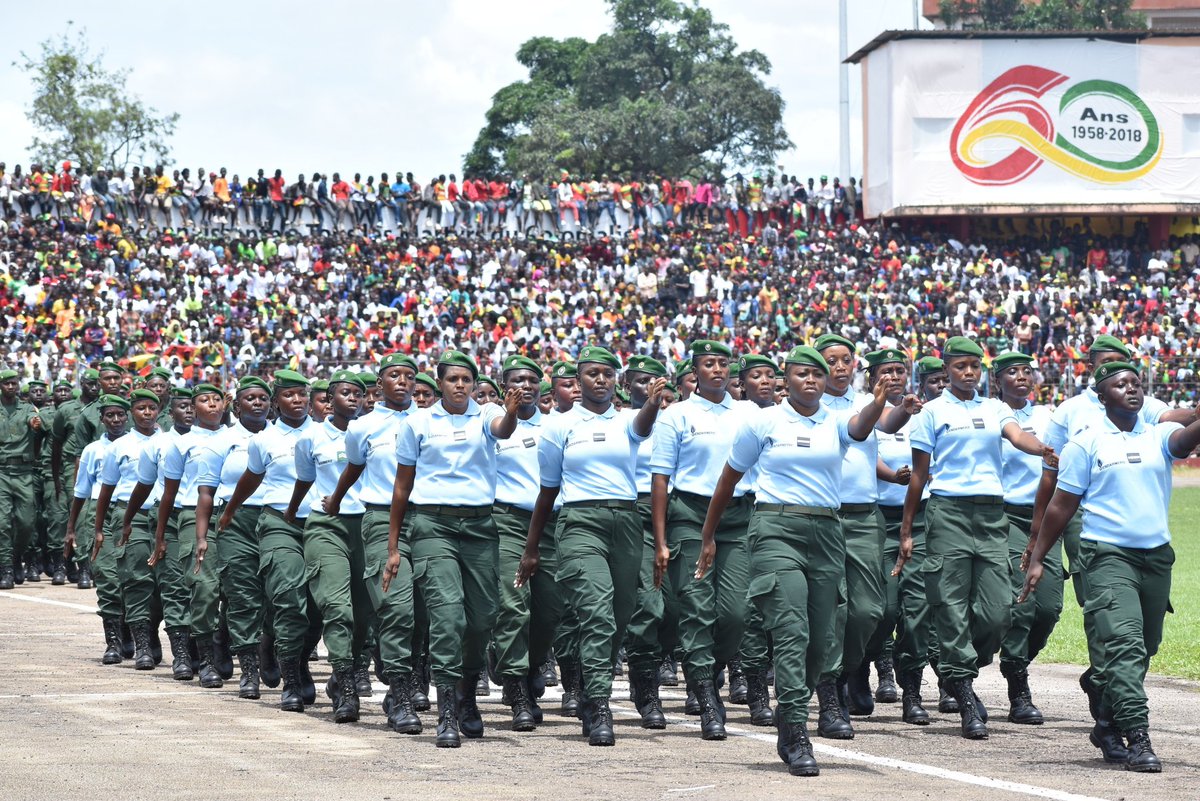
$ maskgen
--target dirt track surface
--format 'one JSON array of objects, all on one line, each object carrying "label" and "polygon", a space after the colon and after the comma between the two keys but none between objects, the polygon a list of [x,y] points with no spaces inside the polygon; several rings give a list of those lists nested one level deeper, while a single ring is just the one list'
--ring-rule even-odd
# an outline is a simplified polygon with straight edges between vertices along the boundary
[{"label": "dirt track surface", "polygon": [[[977,687],[992,713],[991,739],[972,743],[959,738],[956,716],[936,715],[928,728],[900,723],[898,705],[880,705],[871,719],[856,719],[857,738],[850,742],[816,741],[822,776],[812,779],[791,778],[774,753],[774,730],[750,727],[745,707],[730,707],[729,740],[715,743],[701,741],[694,719],[685,716],[680,688],[664,690],[669,727],[660,733],[640,730],[621,679],[613,694],[618,717],[616,748],[589,748],[581,738],[578,722],[557,715],[557,687],[548,690],[546,723],[530,735],[506,731],[507,709],[499,704],[499,689],[480,701],[487,730],[483,740],[467,741],[456,751],[433,747],[434,716],[424,713],[425,733],[411,738],[388,731],[380,705],[385,688],[378,683],[359,724],[335,725],[324,693],[305,715],[279,712],[277,691],[265,689],[261,701],[238,700],[235,680],[219,691],[173,681],[167,669],[136,673],[128,661],[119,666],[101,667],[102,638],[92,593],[42,583],[0,594],[0,676],[0,738],[6,799],[92,799],[113,794],[162,799],[264,801],[288,799],[605,799],[891,799],[1144,799],[1190,801],[1200,796],[1200,685],[1175,680],[1151,679],[1152,740],[1166,767],[1159,776],[1135,775],[1102,763],[1087,739],[1090,724],[1074,666],[1037,666],[1031,671],[1034,697],[1048,719],[1043,727],[1021,727],[1004,722],[1007,700],[996,667],[987,668]],[[314,664],[320,692],[329,664]]]}]

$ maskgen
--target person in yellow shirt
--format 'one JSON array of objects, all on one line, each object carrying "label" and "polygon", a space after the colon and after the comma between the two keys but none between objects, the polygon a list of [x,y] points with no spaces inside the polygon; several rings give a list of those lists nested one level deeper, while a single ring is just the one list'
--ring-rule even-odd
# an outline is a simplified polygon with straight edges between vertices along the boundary
[{"label": "person in yellow shirt", "polygon": [[175,185],[173,180],[165,174],[162,165],[155,167],[154,183],[155,189],[153,201],[155,207],[162,211],[164,218],[164,225],[170,227],[171,220],[172,191]]}]

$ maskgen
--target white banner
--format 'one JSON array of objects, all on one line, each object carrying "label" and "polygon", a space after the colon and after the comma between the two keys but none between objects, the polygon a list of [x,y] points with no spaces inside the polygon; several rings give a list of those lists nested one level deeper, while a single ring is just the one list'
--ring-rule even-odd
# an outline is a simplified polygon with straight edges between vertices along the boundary
[{"label": "white banner", "polygon": [[914,39],[893,41],[868,54],[863,65],[865,150],[864,198],[867,214],[948,213],[967,210],[1100,207],[1117,205],[1167,208],[1200,205],[1200,38],[1151,38],[1138,45],[1075,39]]}]

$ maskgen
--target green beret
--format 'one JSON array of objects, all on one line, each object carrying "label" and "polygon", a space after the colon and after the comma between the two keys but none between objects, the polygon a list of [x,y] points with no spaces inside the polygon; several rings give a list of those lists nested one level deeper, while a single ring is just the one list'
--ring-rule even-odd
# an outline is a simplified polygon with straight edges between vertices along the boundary
[{"label": "green beret", "polygon": [[675,377],[677,381],[682,379],[686,375],[690,373],[694,373],[694,366],[692,360],[689,358],[676,363],[675,368]]},{"label": "green beret", "polygon": [[80,399],[82,395],[81,390],[77,388],[73,388],[71,394],[73,399]]},{"label": "green beret", "polygon": [[434,377],[424,372],[418,372],[416,376],[416,381],[429,387],[439,398],[441,395],[440,389]]},{"label": "green beret", "polygon": [[549,394],[552,390],[552,384],[548,381],[543,380],[540,384],[539,391],[539,396]]},{"label": "green beret", "polygon": [[438,366],[459,367],[468,369],[471,373],[474,380],[478,380],[479,370],[478,365],[469,355],[457,350],[448,350],[441,355],[438,362]]},{"label": "green beret", "polygon": [[492,378],[488,376],[480,376],[477,381],[477,384],[486,384],[491,386],[498,394],[503,395],[503,392],[497,382]]},{"label": "green beret", "polygon": [[144,389],[134,389],[130,395],[130,404],[140,400],[148,400],[153,401],[156,405],[160,403],[160,399],[157,394],[150,390]]},{"label": "green beret", "polygon": [[370,388],[378,385],[378,377],[375,373],[368,371],[361,371],[359,375],[365,387]]},{"label": "green beret", "polygon": [[113,361],[108,360],[99,364],[97,368],[98,373],[106,371],[113,372],[117,372],[123,375],[128,371],[125,368]]},{"label": "green beret", "polygon": [[69,389],[74,389],[74,385],[70,382],[65,380],[60,380],[55,382],[54,387],[56,389],[61,387]]},{"label": "green beret", "polygon": [[856,349],[855,345],[851,340],[836,334],[827,333],[818,338],[815,342],[813,348],[819,352],[827,348],[834,346],[844,346],[853,354]]},{"label": "green beret", "polygon": [[1138,374],[1138,368],[1131,363],[1122,361],[1109,362],[1097,367],[1093,373],[1094,384],[1098,385],[1107,379],[1121,372],[1128,371]]},{"label": "green beret", "polygon": [[639,372],[648,374],[657,377],[666,377],[667,373],[667,369],[665,365],[659,361],[649,356],[638,355],[630,357],[627,366],[627,372]]},{"label": "green beret", "polygon": [[732,358],[733,354],[732,349],[726,344],[713,340],[695,340],[690,347],[690,352],[693,358],[704,355],[714,355],[723,356],[727,358]]},{"label": "green beret", "polygon": [[615,391],[616,396],[625,404],[630,404],[630,397],[628,392],[621,388],[617,388]]},{"label": "green beret", "polygon": [[381,373],[392,367],[406,367],[410,369],[415,373],[418,369],[416,362],[412,357],[406,354],[397,352],[386,355],[380,362],[379,371]]},{"label": "green beret", "polygon": [[126,411],[130,411],[131,405],[129,401],[117,395],[109,394],[104,394],[98,400],[98,408],[102,411],[106,408],[113,407],[117,407]]},{"label": "green beret", "polygon": [[193,387],[192,392],[193,399],[205,394],[217,394],[223,397],[225,393],[215,385],[207,383],[203,383]]},{"label": "green beret", "polygon": [[898,349],[883,349],[866,354],[866,358],[869,368],[875,368],[890,363],[907,364],[907,358],[905,353]]},{"label": "green beret", "polygon": [[172,381],[174,377],[172,373],[169,369],[162,367],[155,367],[147,374],[147,378],[160,377],[168,381]]},{"label": "green beret", "polygon": [[99,377],[99,371],[93,368],[89,368],[84,370],[82,378],[85,380],[97,380]]},{"label": "green beret", "polygon": [[16,370],[8,369],[0,371],[0,381],[5,381],[17,379],[19,375]]},{"label": "green beret", "polygon": [[944,371],[945,367],[944,361],[940,358],[933,356],[927,356],[918,360],[917,365],[917,374],[922,377]]},{"label": "green beret", "polygon": [[287,369],[283,369],[274,371],[271,387],[272,394],[287,388],[302,387],[308,387],[310,384],[309,380],[299,372]]},{"label": "green beret", "polygon": [[329,380],[323,379],[313,381],[310,385],[310,390],[314,392],[328,392],[330,383]]},{"label": "green beret", "polygon": [[38,379],[32,379],[26,384],[26,389],[36,386],[40,386],[44,388],[48,386],[46,382],[42,380]]},{"label": "green beret", "polygon": [[[785,364],[790,365],[794,364],[815,366],[820,368],[827,376],[829,372],[829,367],[825,360],[818,350],[812,347],[801,345],[792,349],[785,358]],[[841,344],[839,343],[829,343],[832,344]]]},{"label": "green beret", "polygon": [[621,370],[621,364],[619,359],[607,349],[599,346],[585,346],[580,352],[577,360],[577,364],[589,363],[597,363],[606,365],[618,370]]},{"label": "green beret", "polygon": [[333,373],[328,380],[329,388],[338,383],[348,383],[358,387],[361,391],[366,389],[366,384],[361,374],[357,372],[349,370],[338,370]]},{"label": "green beret", "polygon": [[778,367],[774,361],[769,357],[761,354],[747,354],[740,357],[738,361],[738,372],[742,373],[758,367],[770,367],[774,372],[778,372]]},{"label": "green beret", "polygon": [[513,354],[506,358],[502,364],[502,373],[506,375],[509,371],[522,369],[534,372],[540,381],[544,375],[542,368],[533,360],[525,356]]},{"label": "green beret", "polygon": [[270,386],[265,380],[258,376],[245,376],[239,382],[235,394],[239,394],[244,391],[255,388],[270,392]]},{"label": "green beret", "polygon": [[981,347],[975,342],[964,336],[956,336],[948,339],[943,348],[943,360],[953,357],[968,356],[982,358],[984,353]]},{"label": "green beret", "polygon": [[1119,354],[1128,359],[1132,357],[1132,353],[1128,347],[1118,339],[1110,335],[1100,335],[1095,338],[1088,352],[1114,352]]},{"label": "green beret", "polygon": [[1035,361],[1032,356],[1018,352],[1009,351],[1001,354],[994,358],[992,364],[992,370],[998,373],[1012,366],[1019,365],[1032,365]]},{"label": "green beret", "polygon": [[576,365],[565,361],[559,361],[554,363],[551,369],[551,380],[561,378],[577,378],[578,374]]},{"label": "green beret", "polygon": [[183,399],[187,399],[189,400],[193,398],[194,394],[192,389],[185,387],[172,387],[171,392],[171,398],[174,400]]}]

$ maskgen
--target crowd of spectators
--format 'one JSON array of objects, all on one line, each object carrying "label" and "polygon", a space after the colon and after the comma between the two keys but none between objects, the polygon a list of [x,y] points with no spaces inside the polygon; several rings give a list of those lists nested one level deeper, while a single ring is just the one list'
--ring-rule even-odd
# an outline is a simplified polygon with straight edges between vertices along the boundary
[{"label": "crowd of spectators", "polygon": [[1049,220],[1036,233],[962,242],[923,224],[861,221],[855,182],[736,175],[727,181],[596,176],[592,181],[563,173],[551,179],[435,179],[424,185],[383,175],[347,183],[336,173],[288,183],[281,176],[225,179],[227,173],[162,169],[88,173],[65,164],[54,170],[0,167],[0,360],[29,378],[72,378],[84,364],[110,356],[141,370],[157,363],[174,369],[180,381],[221,380],[289,365],[317,376],[344,366],[369,366],[391,350],[402,350],[431,365],[447,347],[469,351],[492,373],[507,354],[520,351],[548,364],[595,342],[625,357],[639,353],[670,361],[682,358],[692,337],[728,340],[738,352],[780,355],[828,330],[859,342],[861,351],[898,346],[917,356],[936,353],[948,336],[975,336],[991,356],[1011,348],[1038,355],[1043,401],[1054,402],[1086,385],[1085,353],[1096,334],[1113,333],[1138,350],[1155,394],[1173,404],[1193,404],[1197,395],[1196,344],[1200,328],[1199,246],[1194,235],[1152,244],[1139,224],[1128,237],[1098,234],[1087,219],[1069,226]]}]

